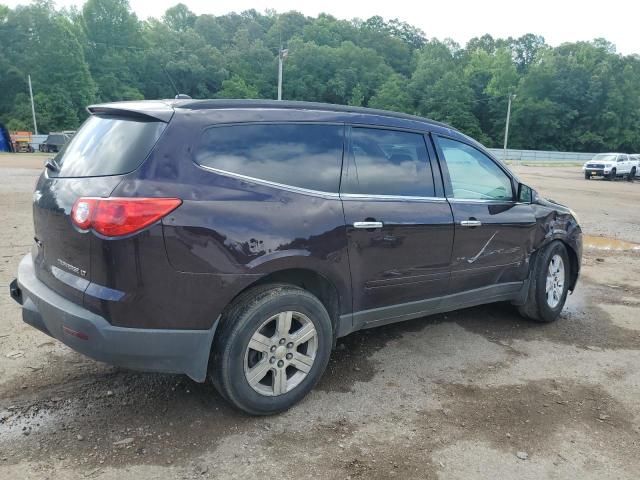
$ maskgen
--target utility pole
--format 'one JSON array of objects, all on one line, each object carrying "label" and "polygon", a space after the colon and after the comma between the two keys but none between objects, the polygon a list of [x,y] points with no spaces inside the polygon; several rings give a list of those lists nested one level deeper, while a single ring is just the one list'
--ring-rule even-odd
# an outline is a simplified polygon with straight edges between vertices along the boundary
[{"label": "utility pole", "polygon": [[28,83],[30,95],[31,103],[31,107],[33,120],[35,135],[38,135],[38,131],[35,112],[34,100],[33,96],[31,78],[29,74],[28,76]]},{"label": "utility pole", "polygon": [[506,162],[507,158],[507,150],[508,140],[509,128],[511,109],[512,98],[513,99],[517,98],[515,94],[509,94],[508,102],[508,106],[506,120],[505,132],[503,152],[503,162],[507,163]]},{"label": "utility pole", "polygon": [[283,64],[284,60],[288,55],[288,49],[283,49],[281,45],[279,50],[279,54],[278,59],[279,59],[278,68],[278,100],[282,100],[282,90],[283,68]]}]

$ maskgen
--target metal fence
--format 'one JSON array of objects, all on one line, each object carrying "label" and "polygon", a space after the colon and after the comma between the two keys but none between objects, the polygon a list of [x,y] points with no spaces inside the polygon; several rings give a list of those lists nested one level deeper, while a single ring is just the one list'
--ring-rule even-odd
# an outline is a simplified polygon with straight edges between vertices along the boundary
[{"label": "metal fence", "polygon": [[506,160],[503,149],[492,148],[488,150],[497,158],[502,161],[531,162],[585,162],[592,159],[595,153],[564,152],[558,151],[545,151],[529,150],[507,149]]}]

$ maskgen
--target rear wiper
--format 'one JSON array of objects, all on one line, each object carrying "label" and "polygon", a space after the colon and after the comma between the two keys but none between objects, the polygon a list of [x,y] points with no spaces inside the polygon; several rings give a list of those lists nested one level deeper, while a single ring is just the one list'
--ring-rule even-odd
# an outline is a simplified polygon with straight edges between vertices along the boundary
[{"label": "rear wiper", "polygon": [[54,159],[48,159],[45,164],[45,167],[53,172],[58,172],[59,170],[59,168]]}]

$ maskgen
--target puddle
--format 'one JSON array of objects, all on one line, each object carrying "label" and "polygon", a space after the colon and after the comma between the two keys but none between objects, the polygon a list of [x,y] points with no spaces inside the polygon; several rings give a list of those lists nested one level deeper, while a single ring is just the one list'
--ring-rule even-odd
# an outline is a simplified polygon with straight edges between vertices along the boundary
[{"label": "puddle", "polygon": [[589,249],[617,251],[630,251],[628,250],[640,251],[640,244],[617,239],[599,236],[585,235],[583,237],[583,242],[584,248]]}]

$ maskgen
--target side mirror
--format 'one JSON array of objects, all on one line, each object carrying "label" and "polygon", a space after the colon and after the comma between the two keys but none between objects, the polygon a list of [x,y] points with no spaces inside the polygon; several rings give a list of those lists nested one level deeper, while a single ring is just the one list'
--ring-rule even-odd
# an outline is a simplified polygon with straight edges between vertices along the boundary
[{"label": "side mirror", "polygon": [[534,199],[534,194],[535,196],[534,190],[530,187],[524,184],[520,183],[518,186],[518,193],[517,198],[519,203],[532,203]]}]

